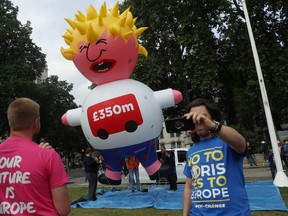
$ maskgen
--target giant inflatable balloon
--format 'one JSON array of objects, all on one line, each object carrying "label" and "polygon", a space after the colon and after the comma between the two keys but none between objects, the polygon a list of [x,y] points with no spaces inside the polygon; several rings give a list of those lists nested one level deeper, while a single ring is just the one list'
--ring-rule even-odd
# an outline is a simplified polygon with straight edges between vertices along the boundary
[{"label": "giant inflatable balloon", "polygon": [[136,20],[128,9],[119,15],[118,8],[118,2],[108,12],[105,1],[98,13],[91,4],[87,9],[87,14],[85,15],[79,11],[74,20],[66,19],[70,27],[63,36],[68,48],[61,48],[62,55],[68,60],[72,60],[79,71],[89,80],[97,85],[86,98],[83,102],[82,107],[67,111],[62,117],[63,124],[70,126],[81,126],[87,140],[104,158],[107,165],[105,173],[99,176],[99,183],[117,185],[121,184],[121,171],[127,157],[135,155],[144,167],[152,181],[167,171],[157,159],[156,150],[157,141],[162,129],[163,118],[162,109],[171,107],[182,101],[182,95],[179,91],[168,89],[157,91],[153,91],[143,83],[130,79],[138,58],[138,54],[148,55],[147,51],[138,41],[138,36],[145,31],[146,27],[137,28],[135,24]]}]

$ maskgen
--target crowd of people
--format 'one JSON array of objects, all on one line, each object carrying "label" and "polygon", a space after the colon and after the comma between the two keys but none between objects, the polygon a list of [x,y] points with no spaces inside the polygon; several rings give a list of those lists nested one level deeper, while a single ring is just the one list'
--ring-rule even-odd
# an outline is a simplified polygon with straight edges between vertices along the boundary
[{"label": "crowd of people", "polygon": [[[243,169],[243,161],[246,155],[251,165],[257,165],[252,149],[241,134],[231,127],[222,124],[222,114],[215,104],[203,99],[196,99],[190,103],[184,116],[195,124],[195,130],[187,131],[194,143],[187,152],[184,172],[186,179],[183,195],[183,215],[231,215],[231,211],[236,215],[251,215],[245,184]],[[1,173],[6,173],[8,178],[1,178],[0,186],[0,200],[6,203],[5,212],[9,214],[17,209],[18,213],[35,213],[39,215],[68,215],[70,211],[70,201],[67,186],[69,180],[59,154],[46,142],[36,143],[31,140],[40,132],[40,105],[28,98],[18,98],[9,105],[7,112],[7,116],[10,128],[10,136],[0,145],[1,167]],[[104,158],[96,153],[92,148],[87,148],[83,160],[86,180],[88,181],[88,201],[97,201],[96,193],[98,174],[104,163]],[[177,190],[177,177],[173,152],[168,151],[162,146],[161,151],[162,155],[160,160],[163,165],[171,168],[165,176],[169,183],[169,189],[173,191]],[[139,177],[139,162],[135,156],[126,158],[127,177],[129,174],[129,191],[141,191],[141,185]],[[279,152],[284,163],[288,168],[288,137],[279,145]],[[271,146],[266,154],[273,175],[275,163]],[[12,177],[16,172],[19,178]],[[31,152],[33,152],[33,160],[31,160]]]},{"label": "crowd of people", "polygon": [[[264,156],[268,163],[268,165],[270,168],[271,173],[273,181],[274,179],[277,171],[276,164],[273,150],[271,145],[270,145],[266,148]],[[282,144],[279,140],[278,143],[278,150],[279,152],[282,165],[285,165],[287,169],[288,167],[288,137],[283,140],[283,142]]]}]

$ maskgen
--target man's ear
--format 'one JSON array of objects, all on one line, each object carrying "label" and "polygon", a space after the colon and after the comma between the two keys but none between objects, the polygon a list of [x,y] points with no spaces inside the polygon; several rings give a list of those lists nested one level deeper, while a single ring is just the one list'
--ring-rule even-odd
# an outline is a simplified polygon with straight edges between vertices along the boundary
[{"label": "man's ear", "polygon": [[37,121],[37,117],[33,122],[32,125],[33,129],[36,128]]},{"label": "man's ear", "polygon": [[40,118],[35,118],[35,119],[32,124],[33,129],[37,128],[40,120]]}]

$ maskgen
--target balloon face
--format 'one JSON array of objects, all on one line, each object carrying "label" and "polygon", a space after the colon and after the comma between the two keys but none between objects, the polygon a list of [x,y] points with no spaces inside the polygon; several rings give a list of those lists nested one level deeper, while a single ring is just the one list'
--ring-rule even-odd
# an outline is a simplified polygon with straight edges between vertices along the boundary
[{"label": "balloon face", "polygon": [[79,54],[73,55],[73,61],[76,66],[81,73],[89,80],[94,83],[98,85],[118,80],[125,79],[129,78],[133,71],[135,67],[138,57],[138,50],[133,36],[130,37],[127,44],[121,36],[116,39],[111,34],[107,39],[105,32],[94,44],[81,41],[78,44]]}]

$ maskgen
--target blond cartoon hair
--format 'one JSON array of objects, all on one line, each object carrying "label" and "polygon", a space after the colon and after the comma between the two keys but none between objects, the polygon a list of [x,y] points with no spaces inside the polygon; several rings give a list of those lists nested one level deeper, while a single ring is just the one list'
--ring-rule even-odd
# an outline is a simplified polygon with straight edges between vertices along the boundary
[{"label": "blond cartoon hair", "polygon": [[75,14],[76,18],[75,20],[65,19],[71,27],[70,29],[65,29],[67,30],[63,36],[66,43],[70,48],[65,49],[61,46],[61,52],[64,57],[68,60],[72,60],[74,54],[78,54],[78,48],[77,46],[79,41],[83,41],[87,43],[95,43],[102,34],[107,31],[106,37],[113,35],[115,39],[121,36],[127,44],[127,42],[132,34],[134,37],[136,46],[138,46],[138,53],[146,56],[148,55],[147,51],[143,46],[139,44],[137,39],[139,35],[143,33],[148,27],[144,27],[138,28],[135,25],[137,18],[133,18],[133,16],[129,8],[125,10],[122,14],[119,14],[118,9],[119,3],[117,2],[114,7],[110,9],[110,13],[107,12],[106,3],[104,2],[98,14],[95,8],[91,4],[87,9],[87,15],[85,16],[82,12],[78,11],[78,14]]}]

